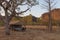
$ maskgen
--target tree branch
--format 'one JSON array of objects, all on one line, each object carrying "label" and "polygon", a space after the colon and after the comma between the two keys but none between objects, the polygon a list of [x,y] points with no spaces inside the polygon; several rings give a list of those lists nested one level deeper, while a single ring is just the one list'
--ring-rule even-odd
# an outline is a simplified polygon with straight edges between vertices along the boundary
[{"label": "tree branch", "polygon": [[[2,15],[0,13],[0,16],[4,23],[5,22],[6,22]],[[5,8],[0,2],[0,6],[3,7],[4,11],[5,9]]]},{"label": "tree branch", "polygon": [[19,12],[21,13],[15,13],[18,15],[23,13],[29,10],[31,8],[29,8],[24,11]]},{"label": "tree branch", "polygon": [[26,9],[26,10],[19,13],[18,12],[17,14],[14,10],[9,17],[9,21],[15,16],[16,18],[16,14],[18,15],[23,13],[29,10],[31,8]]},{"label": "tree branch", "polygon": [[0,14],[0,16],[3,22],[6,22],[3,16]]}]

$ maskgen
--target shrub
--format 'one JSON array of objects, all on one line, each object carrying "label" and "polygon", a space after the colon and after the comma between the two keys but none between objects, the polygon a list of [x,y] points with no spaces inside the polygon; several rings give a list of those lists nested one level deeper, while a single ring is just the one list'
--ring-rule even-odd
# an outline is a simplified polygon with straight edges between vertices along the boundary
[{"label": "shrub", "polygon": [[2,21],[0,21],[0,26],[3,26],[4,24],[4,22]]}]

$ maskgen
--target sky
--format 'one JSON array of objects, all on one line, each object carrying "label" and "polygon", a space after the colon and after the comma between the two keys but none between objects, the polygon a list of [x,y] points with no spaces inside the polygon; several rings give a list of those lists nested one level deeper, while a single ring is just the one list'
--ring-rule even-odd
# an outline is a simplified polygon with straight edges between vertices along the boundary
[{"label": "sky", "polygon": [[[37,0],[39,1],[39,5],[34,6],[29,10],[31,11],[27,11],[25,14],[24,12],[24,16],[31,14],[36,17],[41,17],[42,14],[46,12],[47,12],[47,10],[41,7],[41,4],[45,2],[42,0]],[[60,0],[54,0],[56,4],[54,7],[55,8],[60,8]],[[26,9],[25,5],[22,10]],[[24,9],[24,7],[25,7],[25,8]]]},{"label": "sky", "polygon": [[[42,14],[46,12],[47,12],[47,10],[41,7],[41,4],[45,2],[42,0],[37,0],[39,1],[39,5],[34,6],[28,11],[24,13],[22,13],[24,14],[19,16],[25,16],[31,14],[36,17],[41,17]],[[60,8],[60,0],[55,0],[56,4],[57,5],[53,8]],[[27,5],[23,6],[20,6],[20,11],[23,11],[27,9]],[[0,11],[2,14],[3,16],[4,14],[4,12],[2,11]],[[18,7],[19,7],[19,6],[18,5]],[[3,9],[2,8],[2,10],[3,10]]]}]

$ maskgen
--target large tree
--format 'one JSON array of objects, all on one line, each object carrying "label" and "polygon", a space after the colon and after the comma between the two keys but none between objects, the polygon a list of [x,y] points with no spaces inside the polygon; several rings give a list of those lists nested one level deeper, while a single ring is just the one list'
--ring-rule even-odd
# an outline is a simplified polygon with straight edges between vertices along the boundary
[{"label": "large tree", "polygon": [[[27,8],[26,10],[18,12],[16,12],[17,7],[20,5],[20,6],[27,5],[31,7],[36,5],[37,4],[37,0],[0,0],[0,5],[3,9],[5,13],[5,17],[4,15],[5,18],[3,18],[3,17],[0,12],[0,16],[3,21],[4,21],[6,30],[5,29],[6,34],[10,34],[10,33],[9,26],[10,28],[9,24],[12,18],[13,17],[23,13],[29,10],[31,8]],[[18,9],[20,10],[19,7]]]},{"label": "large tree", "polygon": [[50,14],[52,14],[51,10],[55,8],[56,2],[55,0],[44,0],[44,3],[41,5],[45,10],[46,8],[49,14],[48,16],[49,20],[48,30],[51,32],[52,32],[52,15]]}]

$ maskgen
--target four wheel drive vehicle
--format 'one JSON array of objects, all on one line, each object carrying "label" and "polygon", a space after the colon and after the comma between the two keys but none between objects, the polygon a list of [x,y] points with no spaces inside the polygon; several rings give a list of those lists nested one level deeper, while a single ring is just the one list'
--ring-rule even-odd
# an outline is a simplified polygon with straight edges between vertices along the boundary
[{"label": "four wheel drive vehicle", "polygon": [[25,31],[27,29],[24,27],[21,26],[23,25],[12,24],[11,23],[10,28],[11,30],[18,31]]}]

